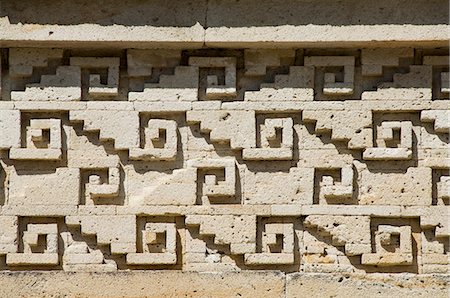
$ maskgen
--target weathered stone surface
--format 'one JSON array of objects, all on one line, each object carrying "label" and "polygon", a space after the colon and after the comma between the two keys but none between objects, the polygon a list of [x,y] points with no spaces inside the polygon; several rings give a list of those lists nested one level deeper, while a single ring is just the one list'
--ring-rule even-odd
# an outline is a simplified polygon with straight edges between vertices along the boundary
[{"label": "weathered stone surface", "polygon": [[127,0],[97,7],[86,0],[35,3],[4,0],[0,6],[0,296],[137,297],[145,296],[254,297],[352,296],[385,297],[445,296],[445,283],[449,276],[450,149],[448,4],[446,0],[388,1],[276,1],[149,1]]}]

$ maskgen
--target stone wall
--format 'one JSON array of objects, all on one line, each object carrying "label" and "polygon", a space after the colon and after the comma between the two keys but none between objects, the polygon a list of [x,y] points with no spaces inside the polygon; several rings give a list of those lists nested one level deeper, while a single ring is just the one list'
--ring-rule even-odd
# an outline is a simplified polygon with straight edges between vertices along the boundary
[{"label": "stone wall", "polygon": [[0,271],[1,295],[48,297],[150,297],[169,296],[228,297],[232,296],[281,297],[346,297],[350,296],[447,297],[450,242],[450,145],[448,1],[435,1],[183,1],[59,1],[1,1],[0,6]]}]

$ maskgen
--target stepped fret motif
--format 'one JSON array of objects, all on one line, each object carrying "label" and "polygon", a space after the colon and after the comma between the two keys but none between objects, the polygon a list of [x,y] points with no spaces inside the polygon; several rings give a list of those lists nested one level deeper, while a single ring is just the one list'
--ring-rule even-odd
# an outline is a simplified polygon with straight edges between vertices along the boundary
[{"label": "stepped fret motif", "polygon": [[97,272],[131,270],[232,271],[268,269],[288,272],[327,273],[331,272],[436,274],[449,273],[450,132],[448,48],[393,48],[224,49],[180,49],[174,45],[172,49],[132,49],[12,48],[0,51],[0,257],[0,270],[31,270],[42,269]]}]

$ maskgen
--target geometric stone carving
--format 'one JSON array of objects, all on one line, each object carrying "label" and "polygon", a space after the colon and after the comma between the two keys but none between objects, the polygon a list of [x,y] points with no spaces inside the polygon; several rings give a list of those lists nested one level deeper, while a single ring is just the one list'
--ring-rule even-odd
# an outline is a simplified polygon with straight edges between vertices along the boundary
[{"label": "geometric stone carving", "polygon": [[440,74],[440,78],[439,82],[440,90],[438,90],[442,93],[450,93],[450,73],[448,70],[449,65],[449,61],[450,61],[448,56],[424,56],[423,59],[423,64],[426,65],[430,65],[436,67],[443,67],[447,69],[447,71],[441,71]]},{"label": "geometric stone carving", "polygon": [[144,129],[144,133],[143,148],[130,148],[129,153],[130,159],[139,160],[175,160],[177,155],[178,136],[177,133],[177,124],[175,120],[153,119],[148,120],[148,126]]},{"label": "geometric stone carving", "polygon": [[448,202],[450,198],[450,176],[441,176],[439,181],[437,183],[437,199],[442,201],[443,202],[447,201]]},{"label": "geometric stone carving", "polygon": [[411,226],[401,226],[379,225],[378,230],[374,232],[374,249],[373,253],[366,253],[362,255],[361,263],[365,265],[388,266],[411,265],[413,261],[412,246],[412,241]]},{"label": "geometric stone carving", "polygon": [[117,264],[112,260],[105,259],[102,251],[94,246],[92,243],[88,243],[84,241],[74,240],[74,238],[70,232],[60,232],[64,242],[64,253],[62,259],[62,266],[65,271],[84,271],[90,272],[117,271]]},{"label": "geometric stone carving", "polygon": [[175,67],[175,66],[179,65],[179,61],[181,58],[181,50],[144,50],[128,49],[127,52],[127,59],[128,75],[131,77],[148,76],[152,75],[153,68]]},{"label": "geometric stone carving", "polygon": [[[186,66],[180,66],[181,51],[177,50],[127,50],[128,75],[133,79],[138,78],[143,78],[144,82],[143,90],[141,92],[137,91],[129,92],[129,101],[159,101],[163,102],[170,101],[194,101],[198,100],[198,93],[199,71],[198,67]],[[174,68],[174,75],[169,75],[163,74],[159,75],[157,83],[151,83],[145,82],[145,78],[150,78],[154,73],[153,69],[166,69],[168,68]]]},{"label": "geometric stone carving", "polygon": [[[195,110],[186,112],[186,120],[189,124],[200,123],[200,131],[203,133],[209,133],[209,137],[212,142],[229,142],[231,148],[234,149],[251,148],[256,146],[255,137],[255,115],[254,111],[238,111],[216,110],[201,111]],[[239,134],[235,133],[239,130]]]},{"label": "geometric stone carving", "polygon": [[[288,272],[323,273],[399,272],[440,274],[448,272],[449,209],[450,199],[449,156],[448,70],[446,49],[382,47],[352,48],[272,48],[270,42],[260,49],[249,43],[247,49],[210,49],[211,43],[181,49],[170,39],[173,49],[156,48],[137,37],[131,46],[142,49],[120,49],[122,42],[113,47],[89,49],[78,43],[66,49],[1,49],[2,63],[9,54],[10,65],[1,69],[0,136],[0,255],[0,270],[35,269],[58,269],[75,272],[99,272],[137,269],[167,269],[210,272],[277,268]],[[60,30],[53,35],[44,30],[43,35],[60,40]],[[27,25],[13,25],[42,34]]]},{"label": "geometric stone carving", "polygon": [[253,265],[268,264],[273,265],[290,264],[294,264],[294,244],[295,242],[294,223],[282,219],[279,221],[267,221],[260,230],[262,234],[260,238],[261,243],[258,250],[254,253],[246,253],[244,259],[245,263],[248,265]]},{"label": "geometric stone carving", "polygon": [[353,193],[353,170],[351,165],[340,168],[340,181],[334,181],[333,176],[322,176],[322,180],[320,182],[320,194],[325,200],[330,198],[333,199],[342,199],[351,198]]},{"label": "geometric stone carving", "polygon": [[361,100],[432,100],[432,70],[431,66],[419,65],[410,65],[410,72],[405,74],[396,73],[393,77],[393,82],[386,83],[382,83],[377,86],[377,91],[364,91],[361,96]]},{"label": "geometric stone carving", "polygon": [[231,254],[242,254],[255,252],[256,232],[256,215],[242,215],[238,216],[232,215],[186,215],[186,226],[199,226],[199,235],[214,236],[214,243],[218,245],[229,245]]},{"label": "geometric stone carving", "polygon": [[177,260],[177,231],[175,223],[157,222],[145,222],[143,229],[138,231],[138,252],[134,253],[128,253],[126,257],[127,263],[130,265],[147,265],[170,264],[176,264]]},{"label": "geometric stone carving", "polygon": [[236,182],[235,159],[199,159],[197,160],[188,160],[188,168],[193,168],[197,169],[197,179],[203,177],[203,181],[199,180],[196,182],[201,184],[201,191],[202,197],[200,198],[202,202],[207,202],[206,198],[210,201],[216,197],[234,197],[236,190]]},{"label": "geometric stone carving", "polygon": [[[133,215],[112,215],[104,214],[102,215],[73,215],[66,217],[66,223],[69,227],[76,226],[80,226],[82,235],[90,236],[95,235],[98,245],[109,245],[111,254],[124,254],[136,251],[135,250],[136,240],[136,217]],[[119,228],[114,229],[110,229],[111,223],[112,223]]]},{"label": "geometric stone carving", "polygon": [[293,125],[293,119],[289,117],[290,118],[266,118],[263,124],[260,124],[259,128],[260,140],[259,148],[246,148],[242,150],[243,160],[291,160],[293,156],[293,140],[294,136]]},{"label": "geometric stone carving", "polygon": [[6,263],[11,266],[32,265],[59,265],[58,228],[57,223],[28,223],[25,230],[23,231],[21,240],[22,242],[23,251],[19,253],[8,253],[6,259]]},{"label": "geometric stone carving", "polygon": [[207,75],[206,86],[206,95],[207,99],[219,99],[236,96],[236,58],[232,57],[189,57],[189,66],[195,66],[201,68],[224,68],[225,76],[224,83],[219,83],[219,78],[215,75]]},{"label": "geometric stone carving", "polygon": [[303,110],[302,115],[303,121],[308,122],[315,122],[315,133],[319,134],[324,133],[331,133],[331,139],[338,141],[348,141],[348,149],[363,149],[371,146],[372,142],[372,113],[369,111],[346,111],[334,110],[330,111],[314,110]]},{"label": "geometric stone carving", "polygon": [[323,236],[331,236],[331,243],[335,246],[344,246],[346,255],[352,256],[359,255],[371,252],[370,233],[370,218],[365,216],[342,216],[320,215],[311,215],[306,217],[304,222],[305,226],[312,228],[316,228],[318,233]]},{"label": "geometric stone carving", "polygon": [[82,111],[72,110],[69,114],[69,118],[71,122],[83,122],[83,130],[88,131],[99,131],[99,138],[101,141],[114,140],[114,147],[118,150],[123,150],[133,148],[137,148],[139,143],[139,116],[137,111],[123,111],[93,110],[86,110]]},{"label": "geometric stone carving", "polygon": [[106,199],[117,196],[119,194],[120,180],[120,172],[118,168],[108,168],[107,171],[107,177],[102,177],[99,175],[93,174],[89,176],[88,181],[85,187],[86,189],[86,195],[90,200],[86,200],[87,204],[91,204],[97,199]]},{"label": "geometric stone carving", "polygon": [[51,59],[61,59],[63,56],[63,49],[37,48],[10,48],[9,51],[9,75],[14,78],[19,77],[30,77],[33,73],[33,69],[38,67],[42,68],[48,66]]},{"label": "geometric stone carving", "polygon": [[289,50],[261,50],[247,49],[244,51],[245,59],[245,76],[262,76],[266,74],[268,67],[278,67],[284,65],[292,65],[294,61],[295,57],[295,50],[287,49]]},{"label": "geometric stone carving", "polygon": [[[83,71],[88,71],[88,95],[95,98],[107,96],[114,96],[118,95],[119,77],[119,73],[120,59],[115,57],[72,57],[70,60],[70,66],[78,66]],[[100,73],[99,74],[99,69],[106,69],[107,74],[105,80],[104,82]]]},{"label": "geometric stone carving", "polygon": [[24,147],[20,148],[11,148],[9,155],[10,159],[21,160],[59,160],[62,156],[62,140],[61,119],[56,119],[53,118],[49,119],[31,119],[29,124],[26,128],[25,135],[25,140],[22,140]]},{"label": "geometric stone carving", "polygon": [[198,79],[199,75],[198,68],[187,66],[176,66],[174,69],[174,75],[160,75],[158,83],[145,83],[143,92],[129,92],[129,101],[150,101],[154,102],[179,101],[196,101],[198,98]]},{"label": "geometric stone carving", "polygon": [[412,159],[412,123],[409,121],[387,121],[381,123],[377,130],[376,143],[377,147],[364,149],[363,157],[366,160],[393,160]]},{"label": "geometric stone carving", "polygon": [[425,111],[421,111],[421,121],[424,122],[433,122],[434,124],[434,130],[438,133],[450,133],[450,111],[448,110],[427,110]]},{"label": "geometric stone carving", "polygon": [[298,66],[291,66],[289,69],[289,74],[285,75],[276,75],[275,78],[274,83],[264,83],[260,85],[260,91],[246,91],[244,97],[245,101],[259,102],[278,101],[312,101],[314,97],[314,67]]},{"label": "geometric stone carving", "polygon": [[313,56],[309,57],[305,57],[304,66],[327,67],[343,67],[343,80],[339,82],[337,79],[336,74],[332,72],[325,72],[324,77],[323,94],[328,95],[333,95],[337,96],[342,95],[349,95],[353,94],[354,90],[354,77],[355,57],[351,56]]},{"label": "geometric stone carving", "polygon": [[400,58],[413,58],[414,54],[414,48],[375,48],[373,49],[362,49],[361,53],[362,75],[365,76],[383,76],[383,67],[398,67],[400,64]]},{"label": "geometric stone carving", "polygon": [[42,75],[39,83],[35,84],[27,84],[25,90],[26,91],[15,91],[11,92],[11,99],[15,101],[50,101],[54,100],[59,101],[77,101],[81,100],[81,72],[79,67],[71,66],[59,66],[56,71],[56,75]]}]

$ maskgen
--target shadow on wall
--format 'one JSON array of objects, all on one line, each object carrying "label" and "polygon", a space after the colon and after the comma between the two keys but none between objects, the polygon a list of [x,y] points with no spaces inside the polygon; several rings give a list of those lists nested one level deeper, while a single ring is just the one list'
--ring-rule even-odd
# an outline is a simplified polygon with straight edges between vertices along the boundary
[{"label": "shadow on wall", "polygon": [[355,25],[400,24],[432,25],[449,23],[449,2],[445,0],[340,0],[193,0],[100,0],[96,1],[86,0],[43,0],[39,1],[27,0],[0,0],[0,17],[8,17],[10,24],[49,24],[72,25],[92,23],[102,25],[166,26],[189,27],[199,23],[204,27],[239,27],[289,25]]}]

